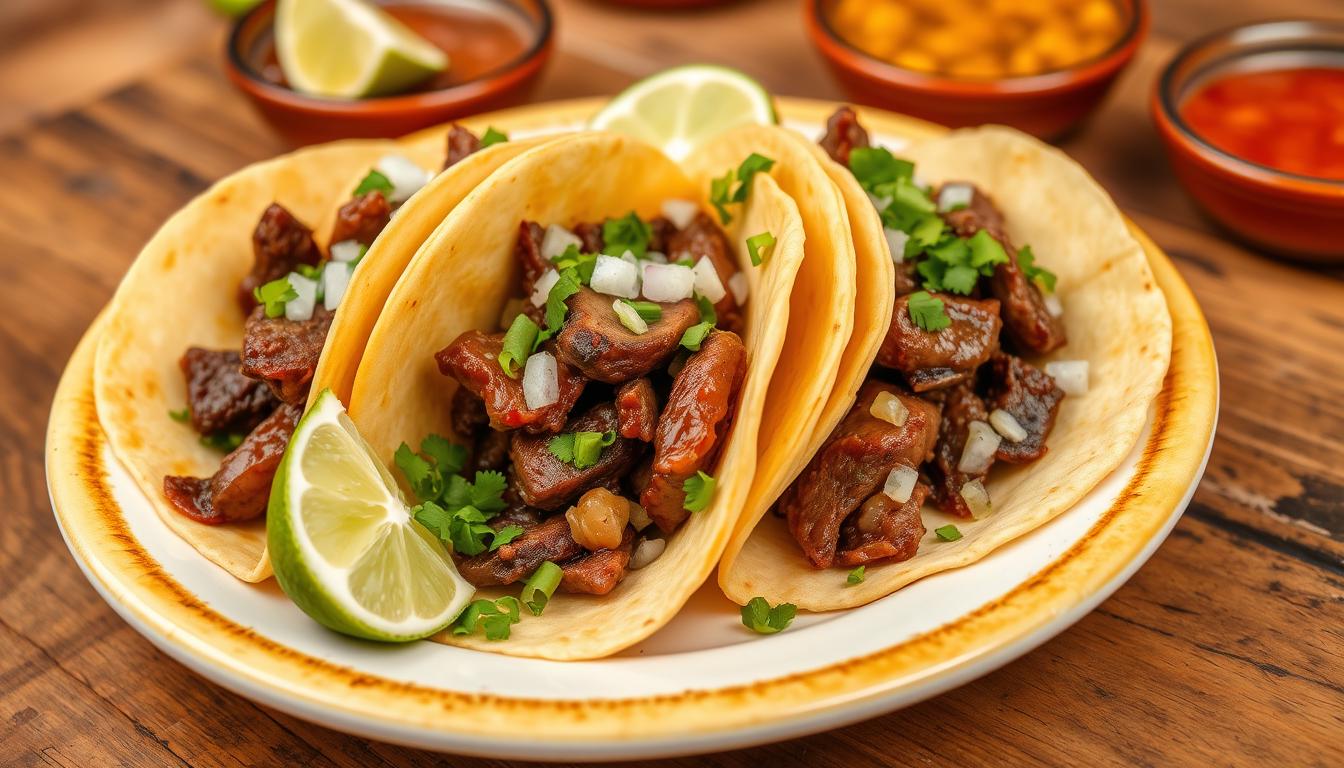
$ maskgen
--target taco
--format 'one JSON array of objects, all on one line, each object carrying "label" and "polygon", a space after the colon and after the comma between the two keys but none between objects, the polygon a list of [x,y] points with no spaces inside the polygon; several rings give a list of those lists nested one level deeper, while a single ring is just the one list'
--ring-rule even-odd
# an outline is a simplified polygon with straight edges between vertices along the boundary
[{"label": "taco", "polygon": [[169,219],[142,251],[113,298],[97,354],[95,388],[100,421],[117,458],[153,504],[161,519],[200,553],[239,579],[258,582],[272,575],[265,548],[264,512],[274,471],[314,382],[347,393],[368,332],[393,285],[420,243],[469,190],[501,164],[539,142],[505,142],[477,153],[481,142],[467,128],[452,126],[445,153],[443,132],[421,133],[404,142],[352,141],[321,146],[253,165],[220,181]]},{"label": "taco", "polygon": [[744,150],[723,163],[730,192],[714,195],[655,148],[616,134],[588,133],[537,147],[506,164],[470,194],[420,248],[375,323],[350,395],[349,415],[377,455],[399,468],[417,519],[450,546],[460,574],[487,596],[518,594],[533,611],[509,629],[507,641],[478,633],[473,608],[436,640],[523,656],[574,660],[609,655],[647,636],[668,621],[712,571],[746,502],[755,468],[761,410],[789,322],[791,292],[803,255],[803,227],[794,200],[761,170],[772,161]]},{"label": "taco", "polygon": [[[831,610],[865,604],[929,574],[968,564],[1069,509],[1121,463],[1141,434],[1167,368],[1171,341],[1170,318],[1141,251],[1117,209],[1095,182],[1062,153],[1013,130],[995,127],[958,131],[910,147],[901,158],[874,146],[853,111],[844,107],[831,118],[819,145],[826,151],[797,172],[829,179],[845,199],[863,284],[879,285],[891,300],[857,311],[881,322],[881,334],[849,338],[833,398],[846,406],[823,417],[809,446],[790,465],[791,481],[783,492],[747,510],[720,564],[719,584],[729,598],[744,605],[756,597],[809,610]],[[809,359],[784,357],[779,369],[806,371]],[[883,261],[895,270],[863,271]]]}]

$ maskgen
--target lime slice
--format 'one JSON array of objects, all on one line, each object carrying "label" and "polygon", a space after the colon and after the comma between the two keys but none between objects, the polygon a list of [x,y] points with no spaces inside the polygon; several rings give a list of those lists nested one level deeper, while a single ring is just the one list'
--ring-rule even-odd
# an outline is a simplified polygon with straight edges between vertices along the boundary
[{"label": "lime slice", "polygon": [[616,96],[589,122],[592,128],[610,130],[637,137],[657,146],[674,159],[682,159],[704,140],[727,129],[744,124],[775,124],[777,119],[771,96],[761,84],[738,70],[712,65],[688,65],[667,70],[639,81]]},{"label": "lime slice", "polygon": [[363,638],[388,641],[406,641],[427,637],[451,623],[469,602],[474,590],[458,573],[443,543],[413,518],[392,476],[359,434],[336,396],[325,389],[295,429],[272,487],[267,520],[269,551],[277,578],[284,592],[309,616],[333,630]]},{"label": "lime slice", "polygon": [[311,95],[353,98],[397,93],[448,67],[448,55],[383,10],[363,0],[279,0],[275,20],[276,52],[285,75],[292,88]]}]

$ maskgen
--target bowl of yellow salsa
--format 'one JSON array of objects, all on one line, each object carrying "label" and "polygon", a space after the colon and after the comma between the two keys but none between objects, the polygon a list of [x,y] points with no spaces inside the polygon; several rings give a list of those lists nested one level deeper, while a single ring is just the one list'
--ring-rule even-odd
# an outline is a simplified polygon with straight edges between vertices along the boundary
[{"label": "bowl of yellow salsa", "polygon": [[1044,138],[1057,138],[1079,124],[1102,100],[1115,78],[1131,60],[1148,29],[1148,10],[1145,0],[809,0],[804,4],[808,31],[843,88],[857,102],[883,107],[954,127],[992,122],[1010,125]]}]

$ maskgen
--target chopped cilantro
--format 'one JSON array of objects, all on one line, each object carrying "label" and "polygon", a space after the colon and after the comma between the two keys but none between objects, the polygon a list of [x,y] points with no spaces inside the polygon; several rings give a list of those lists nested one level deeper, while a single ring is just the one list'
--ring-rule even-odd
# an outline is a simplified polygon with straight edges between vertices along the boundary
[{"label": "chopped cilantro", "polygon": [[707,508],[711,501],[716,488],[716,479],[702,471],[698,471],[695,475],[686,479],[683,484],[683,490],[685,494],[685,499],[683,505],[684,509],[691,512],[700,512]]},{"label": "chopped cilantro", "polygon": [[503,143],[509,141],[507,133],[499,130],[492,126],[489,126],[483,135],[480,140],[480,147],[483,149],[499,143]]},{"label": "chopped cilantro", "polygon": [[751,180],[756,173],[769,171],[776,162],[772,159],[753,152],[742,162],[737,170],[736,175],[739,184],[732,197],[732,202],[742,203],[747,199]]},{"label": "chopped cilantro", "polygon": [[714,324],[703,321],[688,328],[683,334],[680,341],[680,345],[693,352],[700,350],[701,345],[705,339],[714,328]]},{"label": "chopped cilantro", "polygon": [[287,277],[282,277],[254,288],[253,295],[257,302],[264,305],[266,317],[275,318],[284,314],[286,302],[298,298],[298,293],[290,284]]},{"label": "chopped cilantro", "polygon": [[644,322],[651,325],[660,321],[662,317],[662,311],[660,306],[656,303],[650,301],[622,299],[621,301],[632,308]]},{"label": "chopped cilantro", "polygon": [[619,256],[628,250],[638,259],[642,259],[646,256],[652,233],[651,226],[641,218],[632,210],[624,217],[617,219],[610,218],[604,221],[602,229],[605,253]]},{"label": "chopped cilantro", "polygon": [[354,191],[354,196],[361,196],[372,191],[378,191],[386,198],[390,198],[393,191],[394,187],[390,180],[384,174],[377,170],[371,170],[361,181]]},{"label": "chopped cilantro", "polygon": [[[751,181],[755,174],[769,171],[776,162],[772,159],[754,152],[745,158],[736,170],[727,172],[721,177],[711,180],[710,201],[717,211],[722,224],[726,225],[733,220],[727,209],[728,204],[745,202],[749,193]],[[734,179],[736,179],[737,187],[733,188]]]},{"label": "chopped cilantro", "polygon": [[538,333],[533,344],[534,352],[543,343],[559,331],[564,323],[567,312],[566,299],[579,292],[582,286],[577,272],[572,269],[565,269],[551,289],[548,295],[545,307],[546,328]]},{"label": "chopped cilantro", "polygon": [[200,441],[202,445],[219,451],[230,452],[237,448],[243,441],[244,435],[234,433],[216,432],[201,437]]},{"label": "chopped cilantro", "polygon": [[855,568],[848,573],[846,580],[847,585],[851,586],[859,584],[864,581],[866,574],[866,566],[861,565]]},{"label": "chopped cilantro", "polygon": [[578,282],[582,285],[586,285],[590,282],[596,263],[597,253],[581,253],[576,245],[571,244],[560,254],[552,258],[552,263],[559,273],[573,272]]},{"label": "chopped cilantro", "polygon": [[776,238],[768,231],[748,237],[746,243],[753,266],[760,266],[772,250],[776,242]]},{"label": "chopped cilantro", "polygon": [[520,605],[518,599],[512,596],[504,596],[493,601],[486,599],[478,599],[469,604],[452,626],[451,634],[460,636],[473,634],[480,630],[489,641],[507,640],[511,633],[511,626],[520,620]]},{"label": "chopped cilantro", "polygon": [[497,530],[493,535],[489,550],[493,552],[503,545],[512,541],[524,532],[523,527],[516,525],[508,525]]},{"label": "chopped cilantro", "polygon": [[501,367],[510,378],[518,378],[522,366],[532,351],[540,329],[527,315],[519,313],[514,319],[503,340],[502,349],[498,356],[498,361]]},{"label": "chopped cilantro", "polygon": [[1043,267],[1036,265],[1034,254],[1029,245],[1024,245],[1018,252],[1018,263],[1027,278],[1037,283],[1041,289],[1048,293],[1053,293],[1055,289],[1057,278],[1055,274]]},{"label": "chopped cilantro", "polygon": [[701,321],[712,326],[717,324],[717,314],[713,302],[710,302],[703,294],[695,293],[694,298],[697,304],[700,314]]},{"label": "chopped cilantro", "polygon": [[917,291],[909,295],[907,307],[910,318],[919,327],[927,331],[937,331],[950,326],[950,319],[945,312],[942,300],[934,297],[925,291]]},{"label": "chopped cilantro", "polygon": [[722,225],[727,225],[733,220],[726,207],[731,201],[731,187],[735,172],[729,170],[721,177],[711,180],[710,201],[718,213]]},{"label": "chopped cilantro", "polygon": [[394,463],[400,470],[416,497],[423,502],[431,501],[439,497],[443,490],[443,476],[433,464],[413,451],[404,441],[394,453]]},{"label": "chopped cilantro", "polygon": [[773,634],[784,630],[792,623],[797,611],[797,606],[791,603],[784,603],[773,607],[762,597],[755,597],[740,609],[743,625],[755,632],[762,634]]},{"label": "chopped cilantro", "polygon": [[540,616],[560,583],[562,575],[562,569],[553,562],[547,561],[542,563],[532,575],[525,582],[520,595],[521,599],[534,616]]},{"label": "chopped cilantro", "polygon": [[295,267],[295,271],[302,276],[312,280],[318,280],[322,273],[322,269],[317,266],[305,264],[299,264]]},{"label": "chopped cilantro", "polygon": [[909,179],[913,177],[914,166],[911,162],[895,158],[889,150],[881,147],[855,147],[849,153],[849,168],[855,177],[866,190],[875,191],[877,187],[895,182],[901,178]]},{"label": "chopped cilantro", "polygon": [[466,447],[452,442],[437,434],[430,434],[421,442],[421,452],[430,458],[434,459],[436,469],[443,475],[455,474],[461,471],[466,462],[468,453]]},{"label": "chopped cilantro", "polygon": [[1008,262],[1008,256],[1002,244],[992,237],[987,230],[982,229],[966,241],[970,251],[970,266],[980,271],[984,275],[986,268],[991,274],[993,265]]},{"label": "chopped cilantro", "polygon": [[963,537],[957,526],[950,524],[935,529],[935,534],[941,539],[948,542],[955,541]]},{"label": "chopped cilantro", "polygon": [[472,506],[465,506],[455,509],[446,509],[432,501],[427,501],[411,509],[413,517],[442,540],[452,543],[455,553],[466,556],[474,556],[487,550],[486,539],[494,535],[494,531],[486,524],[488,517],[484,512]]},{"label": "chopped cilantro", "polygon": [[185,423],[190,421],[190,412],[188,407],[184,406],[181,410],[169,410],[169,416],[175,421]]}]

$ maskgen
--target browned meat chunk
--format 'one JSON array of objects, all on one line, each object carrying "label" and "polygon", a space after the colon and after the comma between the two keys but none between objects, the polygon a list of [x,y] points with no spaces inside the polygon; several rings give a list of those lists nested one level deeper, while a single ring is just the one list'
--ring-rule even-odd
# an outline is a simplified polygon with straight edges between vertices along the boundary
[{"label": "browned meat chunk", "polygon": [[895,296],[900,297],[920,290],[920,283],[916,268],[916,261],[907,261],[895,265]]},{"label": "browned meat chunk", "polygon": [[481,432],[475,444],[468,467],[468,471],[501,471],[507,467],[509,460],[509,452],[511,443],[510,433],[497,431],[487,428]]},{"label": "browned meat chunk", "polygon": [[[637,441],[617,436],[613,444],[602,449],[600,457],[594,465],[580,469],[557,458],[548,447],[553,435],[530,435],[519,433],[513,435],[510,452],[519,498],[528,505],[546,510],[560,509],[590,489],[618,481],[640,458],[643,446]],[[602,403],[564,425],[564,433],[585,431],[603,433],[616,430],[618,423],[616,407],[610,403]]]},{"label": "browned meat chunk", "polygon": [[381,192],[375,190],[356,197],[347,202],[338,209],[329,242],[333,244],[348,241],[358,242],[369,247],[389,222],[392,210],[391,206]]},{"label": "browned meat chunk", "polygon": [[1014,443],[1004,438],[995,454],[996,458],[1012,463],[1028,463],[1041,458],[1047,451],[1045,441],[1053,428],[1060,404],[1065,394],[1049,375],[1014,356],[1000,354],[991,360],[992,382],[988,406],[990,410],[1001,409],[1011,414],[1028,435],[1022,441]]},{"label": "browned meat chunk", "polygon": [[557,563],[577,557],[585,551],[571,536],[569,525],[564,515],[556,515],[527,529],[516,538],[493,552],[489,551],[458,561],[458,572],[469,582],[478,587],[507,585],[527,579],[543,562],[549,561]]},{"label": "browned meat chunk", "polygon": [[247,434],[274,410],[278,402],[264,383],[245,376],[240,372],[240,354],[233,350],[208,350],[192,346],[178,362],[186,380],[187,398],[192,427],[199,433],[205,435],[224,433]]},{"label": "browned meat chunk", "polygon": [[503,511],[488,521],[487,525],[496,531],[508,526],[516,526],[527,528],[540,524],[542,517],[542,511],[527,506],[520,501],[516,501]]},{"label": "browned meat chunk", "polygon": [[500,471],[507,467],[510,438],[508,433],[497,431],[489,427],[489,418],[483,401],[464,387],[457,387],[450,404],[450,417],[454,433],[471,448],[471,457],[466,466],[470,472],[491,470]]},{"label": "browned meat chunk", "polygon": [[967,379],[997,350],[1000,326],[999,303],[994,299],[980,300],[937,294],[951,322],[950,326],[935,332],[925,331],[915,324],[908,311],[908,295],[896,298],[890,327],[878,353],[877,363],[901,371],[916,392],[946,387]]},{"label": "browned meat chunk", "polygon": [[634,334],[622,324],[612,307],[613,299],[585,287],[567,300],[568,311],[564,327],[554,340],[558,359],[576,368],[589,378],[608,383],[618,384],[644,376],[662,365],[679,347],[681,338],[686,329],[700,321],[699,310],[693,301],[685,300],[672,304],[662,304],[662,317],[642,334]]},{"label": "browned meat chunk", "polygon": [[306,399],[334,314],[318,304],[309,320],[293,321],[284,317],[268,318],[262,307],[255,308],[246,321],[240,370],[246,376],[266,382],[276,396],[286,403],[302,405]]},{"label": "browned meat chunk", "polygon": [[944,401],[942,420],[934,460],[929,469],[935,484],[934,497],[938,507],[948,514],[968,518],[974,516],[960,493],[962,486],[974,479],[983,478],[985,474],[971,475],[960,472],[957,468],[968,437],[969,424],[973,421],[987,421],[988,413],[984,403],[975,393],[968,382],[947,391]]},{"label": "browned meat chunk", "polygon": [[464,387],[458,387],[451,398],[449,410],[451,426],[455,434],[462,440],[470,440],[474,438],[478,430],[489,426],[489,418],[482,399]]},{"label": "browned meat chunk", "polygon": [[618,431],[621,436],[646,442],[652,442],[658,417],[656,397],[652,386],[648,379],[640,378],[622,385],[617,389],[616,400],[619,426]]},{"label": "browned meat chunk", "polygon": [[524,428],[531,433],[560,432],[569,411],[583,390],[586,380],[562,361],[558,361],[559,400],[553,404],[534,410],[527,407],[522,384],[522,374],[516,379],[509,377],[500,366],[498,358],[503,346],[504,333],[488,334],[475,330],[465,332],[435,355],[440,372],[456,379],[462,387],[483,400],[491,427],[500,431]]},{"label": "browned meat chunk", "polygon": [[726,293],[715,305],[718,327],[724,330],[738,331],[741,324],[740,314],[733,294],[728,288],[730,278],[738,271],[729,243],[724,233],[709,215],[701,211],[686,228],[672,233],[668,239],[668,260],[674,262],[687,259],[696,264],[702,258],[710,258]]},{"label": "browned meat chunk", "polygon": [[254,289],[266,283],[284,276],[293,271],[301,264],[316,265],[322,260],[322,254],[312,237],[311,230],[295,218],[288,210],[276,203],[272,203],[264,212],[253,234],[254,263],[251,272],[242,279],[238,288],[237,299],[244,312],[250,312],[257,303],[253,294]]},{"label": "browned meat chunk", "polygon": [[652,520],[665,532],[672,533],[686,518],[684,482],[698,471],[710,468],[731,427],[740,388],[747,369],[746,351],[740,338],[731,332],[715,331],[706,338],[699,351],[691,355],[676,377],[656,429],[654,461],[649,485],[641,495],[641,502]]},{"label": "browned meat chunk", "polygon": [[664,217],[658,216],[646,221],[650,228],[650,238],[647,250],[653,252],[659,252],[666,255],[669,249],[668,245],[671,235],[677,230],[671,221]]},{"label": "browned meat chunk", "polygon": [[209,478],[170,476],[164,477],[164,493],[172,504],[184,515],[206,525],[249,520],[265,513],[274,475],[277,470],[289,439],[302,412],[300,406],[282,405],[252,431],[239,446],[226,456],[213,476]]},{"label": "browned meat chunk", "polygon": [[561,564],[562,576],[560,590],[567,593],[602,595],[608,594],[623,580],[632,553],[635,531],[627,525],[621,544],[617,548],[599,550]]},{"label": "browned meat chunk", "polygon": [[524,221],[520,225],[515,248],[515,255],[522,272],[522,291],[524,296],[530,296],[537,280],[548,270],[552,268],[552,264],[541,256],[541,246],[546,230],[534,222]]},{"label": "browned meat chunk", "polygon": [[471,131],[454,122],[450,127],[447,137],[446,148],[446,157],[443,167],[444,171],[480,149],[480,140]]},{"label": "browned meat chunk", "polygon": [[581,241],[581,251],[585,253],[602,253],[604,246],[603,223],[585,222],[576,225],[572,231]]},{"label": "browned meat chunk", "polygon": [[847,106],[841,106],[827,119],[827,131],[818,143],[834,161],[848,167],[850,153],[853,148],[869,147],[869,137],[865,129],[859,124],[857,116],[853,109]]},{"label": "browned meat chunk", "polygon": [[[778,502],[792,534],[813,566],[818,569],[833,566],[843,522],[867,499],[882,488],[888,475],[898,464],[916,468],[929,458],[938,434],[939,415],[936,407],[920,398],[902,393],[893,385],[870,379],[863,387],[854,406]],[[881,392],[897,396],[908,412],[905,422],[899,426],[873,416],[869,410]]]},{"label": "browned meat chunk", "polygon": [[1004,328],[1008,336],[1021,351],[1043,354],[1064,345],[1067,339],[1061,319],[1050,314],[1045,305],[1040,289],[1025,275],[1018,262],[1017,252],[1007,235],[1004,218],[990,196],[975,188],[970,203],[966,208],[942,214],[944,219],[958,236],[970,238],[983,228],[1003,246],[1009,257],[1008,263],[996,265],[989,283],[992,294],[1001,302]]},{"label": "browned meat chunk", "polygon": [[873,495],[854,513],[847,518],[841,528],[841,540],[835,562],[842,567],[854,567],[878,561],[900,562],[909,559],[915,555],[925,530],[920,513],[920,508],[930,492],[929,485],[917,483],[910,498],[903,504],[895,501],[881,491]]}]

